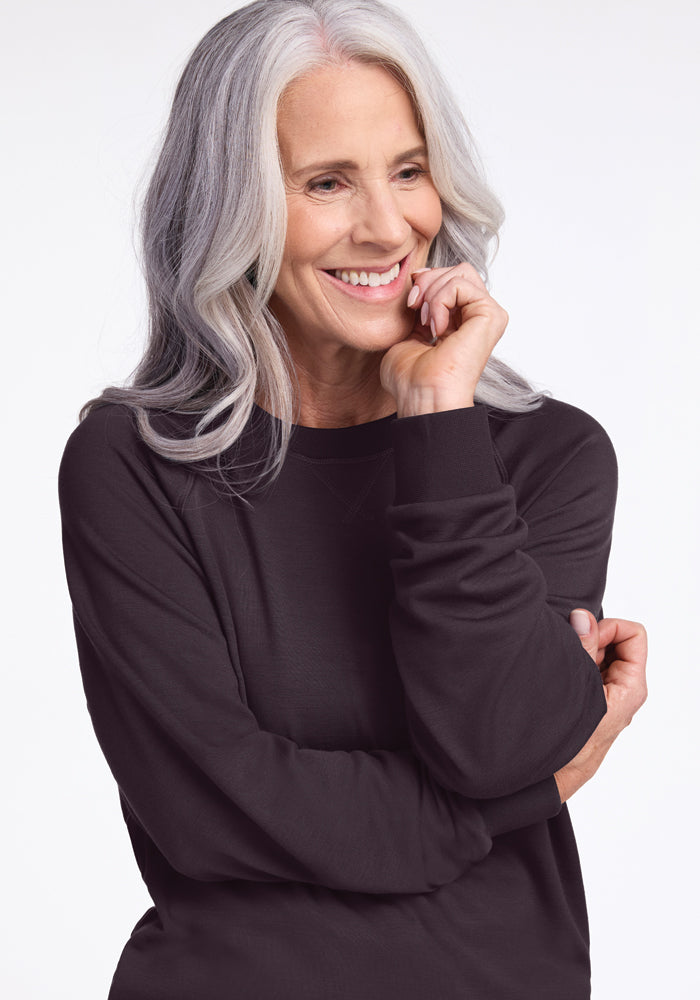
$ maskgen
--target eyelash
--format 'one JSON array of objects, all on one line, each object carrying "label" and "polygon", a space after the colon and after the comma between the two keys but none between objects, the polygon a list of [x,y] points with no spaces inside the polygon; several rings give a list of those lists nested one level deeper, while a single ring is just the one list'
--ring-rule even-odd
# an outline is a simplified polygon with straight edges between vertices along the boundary
[{"label": "eyelash", "polygon": [[[308,186],[309,191],[316,193],[327,194],[331,194],[335,193],[335,188],[331,189],[323,188],[323,185],[331,184],[336,185],[340,182],[334,177],[328,177],[315,180],[310,182]],[[418,179],[419,176],[426,174],[426,170],[419,167],[408,167],[398,171],[398,175],[409,173],[413,175],[409,178],[402,179],[409,182]]]}]

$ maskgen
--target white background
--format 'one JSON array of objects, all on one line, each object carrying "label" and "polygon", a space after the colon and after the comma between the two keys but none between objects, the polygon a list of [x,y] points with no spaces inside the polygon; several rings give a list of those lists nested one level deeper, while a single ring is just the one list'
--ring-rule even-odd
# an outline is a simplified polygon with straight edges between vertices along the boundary
[{"label": "white background", "polygon": [[[611,751],[600,773],[570,802],[588,891],[595,1000],[700,996],[697,954],[697,659],[694,639],[698,613],[698,422],[696,414],[700,211],[698,126],[700,6],[692,0],[587,0],[576,4],[561,0],[413,0],[403,4],[458,90],[493,184],[508,212],[491,288],[512,317],[500,354],[540,385],[594,414],[610,433],[618,453],[621,487],[605,611],[645,621],[650,634],[649,701]],[[231,6],[212,0],[122,0],[122,4],[37,0],[3,14],[3,93],[10,96],[4,129],[3,233],[8,236],[3,267],[3,441],[6,477],[3,704],[3,963],[0,987],[7,998],[105,998],[118,955],[134,923],[149,904],[130,851],[113,782],[97,746],[84,705],[61,558],[55,481],[60,454],[83,401],[131,371],[142,345],[144,305],[132,244],[133,190],[146,174],[179,70],[194,44]]]}]

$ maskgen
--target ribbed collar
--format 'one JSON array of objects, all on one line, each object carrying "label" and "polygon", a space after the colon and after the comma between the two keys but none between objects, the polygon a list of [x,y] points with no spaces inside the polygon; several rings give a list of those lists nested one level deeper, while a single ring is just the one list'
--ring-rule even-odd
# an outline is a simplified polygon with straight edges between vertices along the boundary
[{"label": "ribbed collar", "polygon": [[[289,446],[290,451],[312,458],[321,459],[344,459],[373,455],[392,448],[392,425],[397,418],[397,413],[357,425],[337,428],[316,428],[294,424]],[[254,403],[255,422],[268,419],[279,423],[277,419]]]}]

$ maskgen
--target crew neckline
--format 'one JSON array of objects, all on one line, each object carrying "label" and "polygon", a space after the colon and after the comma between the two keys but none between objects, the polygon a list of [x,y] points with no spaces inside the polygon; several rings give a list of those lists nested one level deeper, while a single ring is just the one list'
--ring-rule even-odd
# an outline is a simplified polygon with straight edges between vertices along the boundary
[{"label": "crew neckline", "polygon": [[[391,448],[393,443],[392,426],[397,418],[396,412],[387,416],[356,425],[334,428],[318,428],[294,423],[289,445],[289,451],[312,458],[325,459],[339,459],[369,456]],[[280,423],[279,419],[254,403],[254,410],[259,419],[267,417],[272,421]]]}]

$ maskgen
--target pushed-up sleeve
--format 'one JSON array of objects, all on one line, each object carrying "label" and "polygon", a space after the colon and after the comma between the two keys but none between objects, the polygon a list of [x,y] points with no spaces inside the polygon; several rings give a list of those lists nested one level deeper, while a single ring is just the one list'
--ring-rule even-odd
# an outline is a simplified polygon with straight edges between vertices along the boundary
[{"label": "pushed-up sleeve", "polygon": [[69,439],[60,467],[59,486],[66,571],[73,608],[82,678],[94,729],[128,811],[175,870],[196,880],[302,881],[341,890],[375,893],[424,893],[453,880],[489,853],[494,835],[552,817],[562,808],[553,778],[484,804],[443,789],[412,750],[332,751],[306,748],[279,734],[263,730],[240,694],[230,651],[176,501],[161,474],[163,465],[140,441],[120,406],[93,412]]},{"label": "pushed-up sleeve", "polygon": [[392,643],[403,684],[412,746],[443,787],[477,798],[505,795],[555,773],[578,753],[607,710],[600,672],[570,626],[567,614],[578,606],[600,616],[617,486],[617,465],[608,437],[596,422],[575,408],[557,404],[542,417],[520,417],[521,441],[515,445],[514,463],[520,470],[519,494],[501,473],[485,407],[477,406],[397,419],[393,426],[396,473],[395,499],[387,512],[395,595],[390,612]]}]

